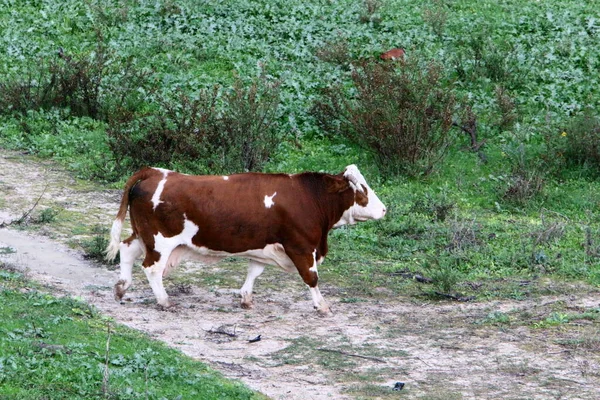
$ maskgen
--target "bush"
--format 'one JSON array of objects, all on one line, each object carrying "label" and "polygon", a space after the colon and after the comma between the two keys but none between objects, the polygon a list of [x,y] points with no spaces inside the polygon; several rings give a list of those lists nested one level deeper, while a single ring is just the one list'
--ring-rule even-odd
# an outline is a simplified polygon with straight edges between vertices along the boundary
[{"label": "bush", "polygon": [[331,134],[338,133],[346,136],[368,149],[372,150],[382,171],[389,174],[421,175],[430,173],[435,166],[439,166],[451,142],[450,132],[455,99],[452,88],[444,84],[441,77],[441,67],[433,61],[424,67],[414,60],[403,62],[377,64],[373,63],[363,64],[355,68],[352,73],[353,95],[349,96],[341,85],[325,88],[312,110],[320,127]]},{"label": "bush", "polygon": [[210,90],[202,90],[194,99],[182,93],[175,99],[160,98],[143,111],[123,107],[117,108],[109,120],[107,132],[110,148],[120,169],[131,170],[147,165],[181,168],[194,173],[225,173],[261,170],[280,138],[277,132],[277,111],[279,100],[279,84],[268,83],[265,77],[261,77],[246,87],[239,78],[231,90],[221,95],[221,89],[216,86]]},{"label": "bush", "polygon": [[23,114],[30,110],[50,109],[54,107],[69,108],[72,114],[78,116],[88,116],[92,118],[98,118],[101,111],[100,100],[100,89],[106,70],[107,56],[102,46],[98,46],[97,51],[89,55],[68,55],[60,48],[56,58],[49,60],[40,60],[39,66],[32,67],[24,78],[16,77],[12,80],[0,82],[0,108],[3,113],[18,114]]},{"label": "bush", "polygon": [[507,184],[502,190],[501,195],[502,199],[510,203],[521,206],[525,205],[528,201],[540,195],[543,191],[545,184],[545,171],[543,163],[539,161],[537,157],[527,150],[522,142],[515,147],[506,146],[504,153],[507,156],[511,166],[511,173],[507,180]]},{"label": "bush", "polygon": [[600,172],[600,118],[590,115],[582,115],[574,118],[560,134],[556,135],[556,139],[564,143],[562,155],[569,164],[584,167],[596,173]]}]

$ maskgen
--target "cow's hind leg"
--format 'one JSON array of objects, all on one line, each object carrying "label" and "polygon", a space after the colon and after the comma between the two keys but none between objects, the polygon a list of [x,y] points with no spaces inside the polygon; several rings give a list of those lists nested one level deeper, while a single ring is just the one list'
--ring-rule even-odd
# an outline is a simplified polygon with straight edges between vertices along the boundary
[{"label": "cow's hind leg", "polygon": [[147,278],[159,305],[167,308],[171,306],[165,289],[163,283],[163,277],[170,254],[161,254],[155,251],[147,253],[142,265]]},{"label": "cow's hind leg", "polygon": [[135,260],[143,254],[143,250],[141,242],[133,236],[120,243],[120,276],[118,281],[114,286],[114,292],[116,301],[121,301],[127,290],[132,285],[132,271]]},{"label": "cow's hind leg", "polygon": [[247,276],[245,281],[241,289],[240,288],[240,293],[242,298],[241,303],[241,307],[245,309],[249,309],[253,308],[253,304],[252,295],[254,282],[257,277],[261,275],[264,270],[265,265],[251,260],[249,262]]},{"label": "cow's hind leg", "polygon": [[321,316],[328,316],[332,315],[331,311],[329,306],[322,296],[318,287],[318,274],[317,267],[318,263],[316,259],[316,251],[311,254],[299,254],[287,253],[294,263],[304,281],[309,287],[314,306],[314,307]]}]

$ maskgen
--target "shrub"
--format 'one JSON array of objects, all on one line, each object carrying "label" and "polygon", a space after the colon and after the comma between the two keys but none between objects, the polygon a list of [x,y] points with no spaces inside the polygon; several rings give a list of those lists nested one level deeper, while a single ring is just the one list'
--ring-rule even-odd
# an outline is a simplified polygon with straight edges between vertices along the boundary
[{"label": "shrub", "polygon": [[584,167],[596,173],[600,172],[600,118],[590,115],[584,115],[573,118],[564,130],[555,138],[564,142],[563,153],[562,153],[568,164]]},{"label": "shrub", "polygon": [[512,169],[507,181],[507,185],[502,189],[502,199],[520,206],[524,205],[530,200],[541,194],[545,185],[545,172],[543,164],[536,157],[526,150],[526,147],[522,143],[514,147],[506,146],[504,153],[508,158]]},{"label": "shrub", "polygon": [[341,85],[325,88],[312,110],[320,127],[327,132],[342,134],[373,152],[383,172],[394,174],[420,175],[429,173],[443,158],[451,142],[450,130],[452,126],[452,117],[455,101],[453,90],[442,82],[440,65],[432,62],[424,67],[414,60],[403,62],[378,64],[372,63],[363,64],[355,68],[352,73],[353,95],[349,96]]},{"label": "shrub", "polygon": [[125,107],[116,108],[109,120],[107,132],[110,148],[119,167],[126,170],[136,169],[144,165],[177,166],[194,173],[224,173],[260,170],[279,141],[277,130],[277,111],[279,100],[279,83],[269,83],[263,75],[246,87],[241,80],[237,79],[232,89],[223,94],[219,87],[201,90],[195,99],[182,93],[175,99],[161,98],[142,111]]},{"label": "shrub", "polygon": [[347,39],[342,37],[337,37],[336,39],[330,40],[324,43],[322,47],[321,47],[315,51],[315,56],[321,60],[325,62],[336,64],[343,65],[348,63],[350,59],[350,53]]},{"label": "shrub", "polygon": [[89,55],[68,55],[64,53],[63,49],[59,49],[57,56],[49,61],[41,60],[38,66],[32,67],[24,78],[17,77],[0,83],[0,109],[5,113],[13,113],[23,114],[28,110],[49,109],[53,107],[69,108],[72,114],[79,116],[88,116],[94,118],[98,118],[101,112],[100,89],[106,71],[107,61],[107,54],[102,46],[98,46],[95,52]]},{"label": "shrub", "polygon": [[90,238],[82,240],[80,244],[84,251],[84,258],[100,262],[105,262],[106,258],[106,249],[109,243],[109,229],[101,225],[94,225],[91,230],[92,235]]},{"label": "shrub", "polygon": [[425,8],[423,12],[423,19],[432,29],[434,33],[438,38],[442,38],[448,18],[448,13],[446,9],[446,6],[442,0],[433,0],[431,7]]}]

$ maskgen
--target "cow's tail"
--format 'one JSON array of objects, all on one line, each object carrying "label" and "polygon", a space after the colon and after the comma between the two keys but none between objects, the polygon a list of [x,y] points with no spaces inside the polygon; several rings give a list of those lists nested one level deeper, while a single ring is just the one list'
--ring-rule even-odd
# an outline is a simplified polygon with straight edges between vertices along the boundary
[{"label": "cow's tail", "polygon": [[107,261],[114,260],[120,248],[122,225],[123,227],[123,222],[126,216],[129,204],[129,197],[131,189],[139,182],[149,177],[152,171],[152,168],[144,168],[129,178],[125,185],[120,207],[111,229],[110,236],[110,242],[105,252]]}]

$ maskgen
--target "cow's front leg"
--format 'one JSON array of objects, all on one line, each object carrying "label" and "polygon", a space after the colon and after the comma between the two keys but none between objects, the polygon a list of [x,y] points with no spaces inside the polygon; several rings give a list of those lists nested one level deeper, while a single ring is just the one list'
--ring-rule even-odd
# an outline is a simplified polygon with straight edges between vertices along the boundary
[{"label": "cow's front leg", "polygon": [[311,254],[299,254],[287,253],[294,263],[304,281],[309,287],[313,302],[314,307],[321,316],[331,316],[332,314],[329,306],[322,296],[318,287],[318,272],[317,267],[318,263],[316,257],[316,250]]},{"label": "cow's front leg", "polygon": [[245,282],[240,290],[241,300],[241,307],[245,309],[249,309],[253,308],[253,304],[252,295],[254,282],[257,277],[261,275],[264,270],[265,265],[251,260],[249,262],[247,276]]},{"label": "cow's front leg", "polygon": [[166,308],[170,307],[171,303],[169,302],[168,295],[163,285],[163,274],[164,274],[169,254],[161,254],[155,251],[147,254],[143,262],[144,271],[155,296],[158,304]]}]

